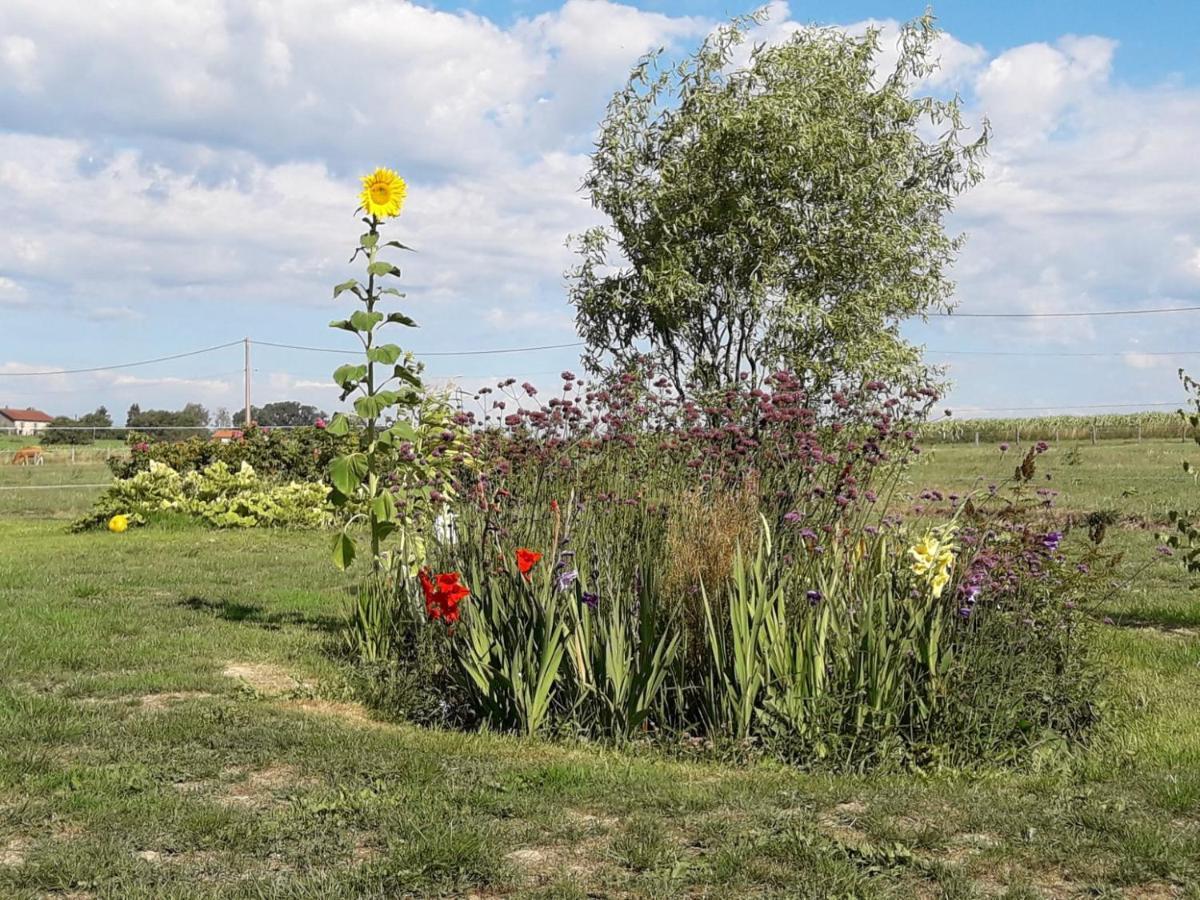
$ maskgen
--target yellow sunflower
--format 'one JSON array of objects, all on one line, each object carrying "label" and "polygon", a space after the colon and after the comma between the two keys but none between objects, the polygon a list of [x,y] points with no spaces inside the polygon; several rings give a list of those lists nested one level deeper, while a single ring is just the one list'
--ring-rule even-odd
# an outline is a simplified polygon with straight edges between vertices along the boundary
[{"label": "yellow sunflower", "polygon": [[121,533],[126,531],[129,525],[129,518],[125,515],[118,514],[113,516],[109,521],[107,526],[110,531],[116,533]]},{"label": "yellow sunflower", "polygon": [[361,206],[367,214],[381,218],[395,217],[399,215],[406,196],[407,187],[405,181],[394,171],[384,168],[380,168],[371,174],[362,177],[363,190],[360,195]]}]

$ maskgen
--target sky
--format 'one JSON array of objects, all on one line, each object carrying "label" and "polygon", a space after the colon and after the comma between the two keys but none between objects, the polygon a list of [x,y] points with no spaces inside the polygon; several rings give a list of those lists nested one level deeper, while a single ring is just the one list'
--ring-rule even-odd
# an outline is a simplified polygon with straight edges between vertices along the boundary
[{"label": "sky", "polygon": [[[751,10],[722,0],[615,2],[588,0],[416,4],[390,0],[3,0],[0,9],[0,404],[74,416],[104,403],[121,423],[127,406],[238,408],[242,401],[242,345],[137,367],[62,375],[28,374],[139,361],[250,339],[257,341],[352,350],[352,336],[325,327],[347,310],[331,297],[331,286],[356,273],[347,261],[360,229],[354,215],[359,175],[381,164],[397,169],[409,183],[409,199],[391,234],[416,249],[403,259],[405,308],[422,326],[403,335],[434,377],[472,386],[504,375],[548,384],[579,362],[576,349],[488,355],[435,355],[575,342],[562,273],[573,263],[566,237],[602,221],[579,188],[605,103],[641,54],[657,46],[682,56],[729,15]],[[927,89],[961,94],[969,123],[990,119],[994,133],[983,183],[959,199],[947,227],[969,236],[953,272],[960,313],[1043,313],[1200,305],[1200,53],[1200,3],[1094,3],[948,0],[937,5],[942,67]],[[1200,371],[1200,312],[1126,317],[1009,319],[957,318],[907,323],[904,332],[950,371],[954,386],[946,402],[956,417],[1169,407],[1183,402],[1177,369]],[[334,409],[336,355],[256,345],[252,349],[254,403],[294,398]],[[873,23],[891,48],[900,24],[922,13],[921,2],[773,2],[759,38],[774,42],[813,22],[859,31]]]}]

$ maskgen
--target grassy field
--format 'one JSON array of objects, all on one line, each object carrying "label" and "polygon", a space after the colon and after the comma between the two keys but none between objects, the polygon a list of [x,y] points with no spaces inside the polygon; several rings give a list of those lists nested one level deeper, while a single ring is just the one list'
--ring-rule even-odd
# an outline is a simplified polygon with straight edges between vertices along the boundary
[{"label": "grassy field", "polygon": [[[1196,584],[1168,565],[1155,566],[1097,603],[1097,616],[1112,618],[1099,637],[1108,672],[1106,726],[1092,747],[1070,760],[1049,754],[1029,770],[942,772],[919,777],[807,774],[773,764],[722,765],[635,747],[627,750],[425,730],[383,721],[354,702],[348,676],[331,654],[350,581],[327,566],[325,537],[285,532],[219,533],[188,529],[68,535],[65,522],[88,508],[94,488],[0,492],[0,896],[96,898],[497,896],[1047,897],[1200,897],[1200,599]],[[1154,535],[1139,523],[1156,518],[1182,492],[1200,493],[1178,467],[1180,444],[1085,445],[1072,466],[1058,448],[1045,459],[1063,509],[1115,508],[1131,519],[1111,539],[1128,551],[1130,575],[1153,553]],[[927,454],[911,485],[965,491],[977,471],[1000,478],[1016,463],[993,448],[944,447]],[[107,478],[102,467],[43,467],[38,470],[0,469],[0,487]]]},{"label": "grassy field", "polygon": [[[1122,515],[1151,522],[1164,522],[1168,508],[1184,505],[1200,506],[1200,487],[1182,470],[1185,459],[1200,464],[1200,450],[1194,443],[1171,440],[1101,442],[1095,445],[1085,442],[1056,445],[1038,459],[1039,473],[1032,487],[1058,491],[1054,506],[1064,511],[1086,512],[1111,509]],[[988,485],[1010,478],[1028,446],[1001,452],[998,446],[928,445],[911,473],[912,484],[918,487],[939,487],[957,492],[986,491]]]}]

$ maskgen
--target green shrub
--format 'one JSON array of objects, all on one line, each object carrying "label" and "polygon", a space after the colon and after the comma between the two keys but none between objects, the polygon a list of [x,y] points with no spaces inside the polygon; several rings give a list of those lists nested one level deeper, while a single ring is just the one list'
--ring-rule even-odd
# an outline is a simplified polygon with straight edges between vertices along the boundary
[{"label": "green shrub", "polygon": [[343,441],[313,426],[285,430],[252,428],[242,432],[242,437],[223,443],[203,437],[191,437],[181,440],[162,440],[133,430],[126,438],[131,451],[129,458],[113,458],[107,463],[117,479],[126,479],[149,468],[151,461],[164,464],[181,473],[197,471],[219,461],[236,471],[244,461],[264,478],[286,481],[319,481],[323,479],[329,462],[337,453]]},{"label": "green shrub", "polygon": [[327,490],[320,483],[292,482],[277,484],[265,480],[245,461],[235,472],[223,461],[214,462],[200,470],[181,474],[170,466],[151,460],[146,468],[127,478],[116,481],[97,502],[91,513],[73,526],[77,531],[99,526],[118,514],[128,515],[133,522],[144,524],[148,518],[164,513],[186,516],[215,527],[288,527],[311,528],[327,523],[331,517],[325,502]]}]

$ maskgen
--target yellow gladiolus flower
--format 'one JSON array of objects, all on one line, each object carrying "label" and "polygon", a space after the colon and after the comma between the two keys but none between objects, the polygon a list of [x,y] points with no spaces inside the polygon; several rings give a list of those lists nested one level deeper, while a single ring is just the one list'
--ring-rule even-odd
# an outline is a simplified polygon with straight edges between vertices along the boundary
[{"label": "yellow gladiolus flower", "polygon": [[933,598],[939,598],[950,578],[949,574],[953,562],[954,550],[952,542],[948,539],[942,540],[928,532],[922,539],[909,549],[909,554],[912,558],[911,571],[916,575],[923,577],[930,587]]},{"label": "yellow gladiolus flower", "polygon": [[113,516],[108,523],[108,530],[114,533],[122,533],[126,531],[129,525],[129,518],[125,515],[119,514]]},{"label": "yellow gladiolus flower", "polygon": [[931,594],[935,599],[940,597],[949,579],[948,567],[939,571],[930,582]]},{"label": "yellow gladiolus flower", "polygon": [[360,195],[361,208],[369,215],[381,218],[395,217],[399,215],[406,197],[407,187],[405,182],[395,171],[380,167],[371,174],[361,178],[363,189]]}]

